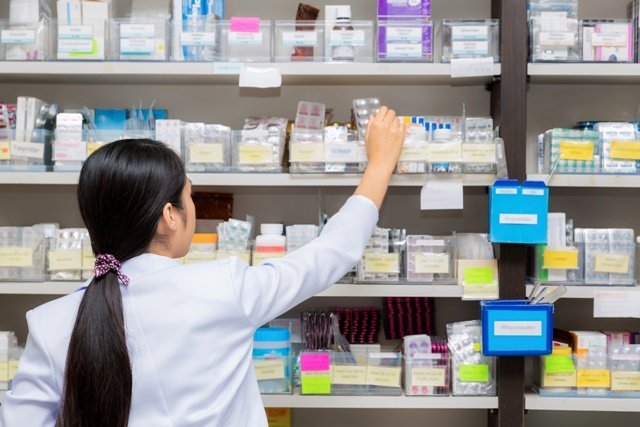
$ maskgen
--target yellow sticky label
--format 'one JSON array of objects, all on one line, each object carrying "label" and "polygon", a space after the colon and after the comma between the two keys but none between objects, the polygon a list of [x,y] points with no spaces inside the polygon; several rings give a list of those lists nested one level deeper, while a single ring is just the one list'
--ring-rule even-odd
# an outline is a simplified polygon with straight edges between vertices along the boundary
[{"label": "yellow sticky label", "polygon": [[91,155],[92,154],[98,149],[104,145],[105,145],[105,143],[101,143],[92,142],[88,143],[87,144],[87,156]]},{"label": "yellow sticky label", "polygon": [[414,386],[440,387],[444,387],[446,384],[446,373],[444,368],[431,368],[415,367],[411,369],[411,384]]},{"label": "yellow sticky label", "polygon": [[7,160],[11,160],[11,146],[10,141],[0,141],[0,161]]},{"label": "yellow sticky label", "polygon": [[610,388],[611,384],[610,371],[608,370],[582,369],[577,369],[577,388]]},{"label": "yellow sticky label", "polygon": [[404,145],[402,149],[399,161],[427,161],[428,157],[428,144],[412,144],[410,145]]},{"label": "yellow sticky label", "polygon": [[492,143],[464,143],[462,146],[462,160],[466,163],[496,163],[496,145]]},{"label": "yellow sticky label", "polygon": [[267,415],[268,427],[291,427],[291,408],[265,408],[266,413]]},{"label": "yellow sticky label", "polygon": [[257,381],[270,380],[281,379],[285,378],[285,363],[284,359],[275,359],[271,360],[253,360],[255,374]]},{"label": "yellow sticky label", "polygon": [[364,270],[369,273],[399,273],[399,254],[395,253],[394,254],[382,253],[366,253],[364,257]]},{"label": "yellow sticky label", "polygon": [[9,373],[8,362],[5,360],[1,361],[0,362],[0,382],[8,382],[10,378],[9,377]]},{"label": "yellow sticky label", "polygon": [[593,161],[594,157],[594,146],[593,142],[588,142],[580,141],[582,142],[570,141],[560,141],[560,160],[566,160]]},{"label": "yellow sticky label", "polygon": [[367,366],[345,365],[334,365],[333,370],[333,384],[340,385],[366,385],[367,375]]},{"label": "yellow sticky label", "polygon": [[325,147],[323,143],[290,143],[290,161],[293,162],[303,163],[324,162],[325,158]]},{"label": "yellow sticky label", "polygon": [[189,252],[184,258],[184,264],[189,264],[207,262],[212,261],[216,259],[216,252]]},{"label": "yellow sticky label", "polygon": [[8,365],[8,375],[10,380],[14,378],[18,370],[19,366],[19,360],[9,360]]},{"label": "yellow sticky label", "polygon": [[629,269],[629,257],[625,255],[603,254],[596,254],[595,271],[599,273],[613,273],[624,274],[628,273]]},{"label": "yellow sticky label", "polygon": [[446,274],[450,273],[450,260],[448,254],[424,253],[419,253],[415,255],[415,269],[416,273]]},{"label": "yellow sticky label", "polygon": [[83,249],[82,252],[82,270],[93,270],[95,265],[95,257],[91,249]]},{"label": "yellow sticky label", "polygon": [[545,250],[543,254],[543,268],[548,269],[578,269],[578,250]]},{"label": "yellow sticky label", "polygon": [[610,149],[610,156],[612,159],[627,160],[640,160],[640,141],[612,141]]},{"label": "yellow sticky label", "polygon": [[429,162],[462,162],[462,143],[428,143],[428,158]]},{"label": "yellow sticky label", "polygon": [[33,266],[33,248],[11,247],[7,247],[5,248],[0,248],[0,267],[29,267]]},{"label": "yellow sticky label", "polygon": [[270,164],[274,162],[272,146],[268,145],[241,145],[238,147],[239,153],[239,164],[244,165],[261,165]]},{"label": "yellow sticky label", "polygon": [[634,371],[612,371],[611,374],[611,391],[640,391],[640,372]]},{"label": "yellow sticky label", "polygon": [[400,367],[367,366],[366,382],[368,385],[386,387],[400,387],[401,371]]},{"label": "yellow sticky label", "polygon": [[82,270],[82,250],[58,250],[56,251],[50,251],[48,255],[49,259],[49,271]]},{"label": "yellow sticky label", "polygon": [[246,251],[248,252],[238,252],[234,253],[230,252],[219,252],[218,251],[216,259],[221,260],[226,259],[232,257],[236,257],[242,260],[248,264],[250,264],[250,252]]},{"label": "yellow sticky label", "polygon": [[481,352],[481,343],[478,342],[473,344],[473,351],[477,353]]},{"label": "yellow sticky label", "polygon": [[556,373],[544,372],[542,379],[542,386],[546,388],[572,388],[576,387],[576,371],[572,372],[563,372]]},{"label": "yellow sticky label", "polygon": [[253,254],[253,258],[252,265],[259,265],[265,261],[269,259],[280,258],[284,257],[287,254],[284,252],[254,252]]},{"label": "yellow sticky label", "polygon": [[189,159],[190,163],[224,163],[224,149],[222,144],[189,144],[189,152],[190,156]]}]

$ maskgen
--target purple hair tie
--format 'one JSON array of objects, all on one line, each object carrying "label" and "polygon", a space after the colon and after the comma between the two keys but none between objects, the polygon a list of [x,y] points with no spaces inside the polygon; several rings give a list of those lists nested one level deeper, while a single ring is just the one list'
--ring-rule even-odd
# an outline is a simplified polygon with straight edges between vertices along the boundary
[{"label": "purple hair tie", "polygon": [[130,281],[126,275],[122,273],[121,269],[121,265],[119,261],[112,255],[108,254],[102,254],[97,256],[94,268],[95,277],[97,278],[101,277],[105,275],[110,271],[114,271],[118,276],[121,282],[126,286],[128,286]]}]

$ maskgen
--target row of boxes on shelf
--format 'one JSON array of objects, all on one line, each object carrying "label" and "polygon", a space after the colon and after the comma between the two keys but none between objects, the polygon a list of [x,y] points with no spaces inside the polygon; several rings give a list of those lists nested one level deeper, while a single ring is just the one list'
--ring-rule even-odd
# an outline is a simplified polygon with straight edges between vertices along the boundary
[{"label": "row of boxes on shelf", "polygon": [[[378,22],[345,20],[341,22],[291,21],[274,21],[240,17],[225,21],[210,21],[204,18],[181,21],[176,24],[166,20],[140,19],[115,19],[89,25],[67,25],[54,20],[45,20],[32,24],[1,24],[0,60],[15,61],[51,60],[136,61],[241,62],[297,62],[301,61],[332,62],[371,62],[375,59],[381,62],[433,62],[433,24],[430,19],[395,18]],[[499,24],[497,20],[442,20],[442,62],[449,62],[453,59],[491,57],[495,63],[499,62]],[[172,53],[172,31],[179,31],[178,42]]]},{"label": "row of boxes on shelf", "polygon": [[578,19],[578,0],[531,0],[528,7],[530,30],[530,58],[532,62],[633,62],[637,59],[638,37],[638,10],[630,8],[635,2],[631,2],[629,9],[629,20],[611,19]]},{"label": "row of boxes on shelf", "polygon": [[588,331],[574,331],[570,332],[556,331],[553,354],[540,357],[540,378],[537,388],[541,395],[552,397],[605,397],[636,398],[640,397],[640,333],[604,333]]},{"label": "row of boxes on shelf", "polygon": [[615,122],[600,122],[593,124],[593,129],[569,129],[557,128],[549,130],[538,136],[538,169],[540,173],[553,174],[640,174],[640,139],[635,123]]},{"label": "row of boxes on shelf", "polygon": [[17,339],[14,332],[8,331],[0,331],[0,390],[7,390],[11,381],[17,372],[19,360],[23,350],[18,344]]},{"label": "row of boxes on shelf", "polygon": [[496,395],[495,358],[481,355],[481,328],[479,322],[462,322],[448,326],[449,340],[423,335],[405,336],[403,352],[392,349],[386,352],[378,345],[351,345],[347,351],[298,351],[290,345],[290,331],[283,328],[262,328],[257,330],[254,337],[254,371],[262,394],[291,394],[295,386],[299,386],[301,395],[386,395],[391,396],[404,394],[412,396],[485,395]]}]

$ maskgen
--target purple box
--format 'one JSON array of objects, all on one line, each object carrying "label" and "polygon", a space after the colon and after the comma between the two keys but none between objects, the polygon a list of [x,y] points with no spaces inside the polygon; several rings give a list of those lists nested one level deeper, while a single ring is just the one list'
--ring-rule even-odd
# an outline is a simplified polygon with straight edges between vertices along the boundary
[{"label": "purple box", "polygon": [[401,62],[433,62],[433,45],[432,41],[433,25],[431,19],[409,19],[399,20],[384,20],[378,21],[378,61]]},{"label": "purple box", "polygon": [[431,0],[378,0],[378,17],[401,16],[430,17],[431,15]]}]

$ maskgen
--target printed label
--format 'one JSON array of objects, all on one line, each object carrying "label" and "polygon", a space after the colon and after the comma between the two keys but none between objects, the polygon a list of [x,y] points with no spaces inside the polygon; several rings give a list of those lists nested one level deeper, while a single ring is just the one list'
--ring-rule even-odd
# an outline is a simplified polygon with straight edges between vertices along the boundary
[{"label": "printed label", "polygon": [[271,360],[253,360],[254,370],[257,381],[270,380],[281,379],[286,378],[285,371],[285,366],[284,359],[275,359]]},{"label": "printed label", "polygon": [[86,143],[83,141],[55,140],[55,149],[54,160],[59,161],[83,161],[87,158],[86,149]]},{"label": "printed label", "polygon": [[611,391],[640,391],[640,372],[634,371],[615,371],[611,373]]},{"label": "printed label", "polygon": [[411,385],[420,387],[424,386],[429,387],[446,387],[446,370],[443,368],[431,368],[413,367],[411,370]]},{"label": "printed label", "polygon": [[44,153],[45,145],[41,143],[37,143],[23,142],[13,141],[11,144],[11,152],[13,158],[24,158],[37,160],[44,161]]},{"label": "printed label", "polygon": [[561,46],[570,47],[576,45],[576,33],[572,32],[557,32],[539,32],[539,44],[543,46]]},{"label": "printed label", "polygon": [[414,144],[410,145],[404,145],[402,149],[399,161],[427,161],[428,155],[428,148],[427,144]]},{"label": "printed label", "polygon": [[282,44],[285,46],[316,46],[318,43],[318,33],[315,31],[286,31],[282,33]]},{"label": "printed label", "polygon": [[543,257],[543,268],[548,269],[569,269],[573,270],[578,269],[578,250],[544,250]]},{"label": "printed label", "polygon": [[241,165],[268,165],[273,163],[273,157],[272,146],[268,145],[241,145],[238,147],[239,151],[239,159],[238,163]]},{"label": "printed label", "polygon": [[459,56],[472,55],[488,55],[489,49],[489,45],[488,41],[452,41],[452,51],[453,55]]},{"label": "printed label", "polygon": [[93,39],[58,39],[58,54],[69,54],[73,53],[86,54],[90,54],[94,53],[94,47],[95,45]]},{"label": "printed label", "polygon": [[4,44],[32,44],[36,42],[36,30],[2,30],[0,33],[0,41]]},{"label": "printed label", "polygon": [[213,67],[213,75],[235,75],[239,74],[242,70],[243,64],[239,62],[214,62]]},{"label": "printed label", "polygon": [[59,25],[58,28],[58,39],[61,40],[80,39],[91,40],[93,37],[93,27],[89,25]]},{"label": "printed label", "polygon": [[324,162],[325,150],[324,143],[290,143],[290,161],[293,162],[301,163]]},{"label": "printed label", "polygon": [[387,57],[394,58],[420,58],[423,53],[421,44],[409,43],[391,43],[387,45]]},{"label": "printed label", "polygon": [[488,285],[494,283],[494,270],[490,267],[466,267],[463,272],[463,283],[466,285]]},{"label": "printed label", "polygon": [[192,163],[224,163],[224,149],[223,144],[205,144],[189,144],[189,155],[190,153],[189,161]]},{"label": "printed label", "polygon": [[462,158],[462,143],[428,143],[428,156],[429,162],[461,162]]},{"label": "printed label", "polygon": [[94,268],[96,259],[91,249],[85,249],[83,250],[82,251],[82,270],[88,271],[92,271]]},{"label": "printed label", "polygon": [[19,360],[9,360],[8,363],[8,376],[9,380],[13,379],[15,376],[18,370],[19,366]]},{"label": "printed label", "polygon": [[560,141],[560,160],[566,160],[593,161],[594,157],[594,146],[593,142],[582,142],[564,141]]},{"label": "printed label", "polygon": [[473,285],[463,284],[463,294],[462,299],[476,300],[489,299],[498,299],[498,294],[499,290],[498,285],[494,284]]},{"label": "printed label", "polygon": [[421,273],[442,274],[450,274],[450,260],[448,254],[443,254],[419,253],[415,255],[415,272],[421,274]]},{"label": "printed label", "polygon": [[577,369],[577,388],[610,388],[611,384],[610,371],[608,370],[582,369]]},{"label": "printed label", "polygon": [[462,146],[462,160],[466,163],[496,163],[496,145],[492,143],[487,144],[465,143]]},{"label": "printed label", "polygon": [[262,44],[263,38],[263,34],[260,30],[260,32],[229,32],[228,37],[228,43],[231,45],[258,45]]},{"label": "printed label", "polygon": [[576,387],[576,375],[575,370],[574,372],[560,373],[553,373],[545,372],[543,375],[542,386],[546,388],[572,388]]},{"label": "printed label", "polygon": [[211,32],[183,32],[180,37],[180,41],[182,46],[215,46],[216,40],[216,34]]},{"label": "printed label", "polygon": [[154,52],[156,47],[155,39],[136,38],[129,38],[125,39],[123,38],[120,42],[120,49],[122,54],[150,54]]},{"label": "printed label", "polygon": [[484,383],[489,382],[489,366],[486,364],[468,365],[464,364],[459,366],[458,371],[458,377],[461,382],[475,382]]},{"label": "printed label", "polygon": [[58,250],[58,251],[49,251],[49,271],[82,270],[82,250]]},{"label": "printed label", "polygon": [[[386,38],[387,42],[413,42],[422,43],[422,34],[423,32],[421,27],[397,27],[388,26],[386,29]],[[421,43],[419,46],[422,47]]]},{"label": "printed label", "polygon": [[627,274],[629,271],[629,257],[625,255],[603,254],[596,254],[595,271],[599,273],[608,273]]},{"label": "printed label", "polygon": [[527,188],[523,188],[522,191],[522,195],[531,196],[544,196],[545,194],[545,190],[541,189],[535,189]]},{"label": "printed label", "polygon": [[631,160],[640,160],[640,141],[612,141],[610,149],[610,156],[612,159]]},{"label": "printed label", "polygon": [[333,368],[333,384],[344,385],[367,385],[367,366],[339,365],[335,365]]},{"label": "printed label", "polygon": [[0,267],[33,267],[33,248],[11,247],[7,247],[5,248],[0,248]]},{"label": "printed label", "polygon": [[310,353],[300,354],[300,370],[304,372],[322,372],[330,370],[330,353],[320,353],[316,354]]},{"label": "printed label", "polygon": [[332,30],[330,33],[330,46],[365,46],[365,32],[360,30]]},{"label": "printed label", "polygon": [[368,385],[384,387],[400,387],[401,367],[367,366],[366,381]]},{"label": "printed label", "polygon": [[542,321],[494,321],[494,336],[542,336]]},{"label": "printed label", "polygon": [[494,193],[497,195],[516,195],[519,193],[518,192],[517,188],[495,188]]},{"label": "printed label", "polygon": [[11,160],[11,145],[10,141],[0,141],[0,161],[7,160]]},{"label": "printed label", "polygon": [[325,161],[328,163],[334,162],[337,163],[356,163],[358,160],[358,145],[355,143],[352,144],[348,143],[325,143]]},{"label": "printed label", "polygon": [[499,214],[499,223],[502,224],[532,225],[538,225],[538,215],[534,214]]},{"label": "printed label", "polygon": [[591,36],[591,42],[592,46],[597,47],[626,47],[628,42],[628,35],[624,33],[593,33]]},{"label": "printed label", "polygon": [[458,41],[481,40],[487,40],[489,27],[485,25],[455,25],[451,27],[451,35],[452,41]]},{"label": "printed label", "polygon": [[364,270],[369,273],[399,273],[399,254],[395,253],[366,253],[364,257]]},{"label": "printed label", "polygon": [[155,38],[155,26],[152,24],[122,24],[120,27],[120,36],[122,39],[127,38]]}]

